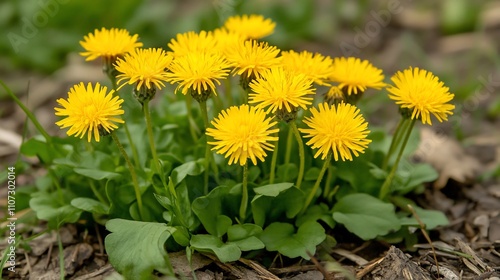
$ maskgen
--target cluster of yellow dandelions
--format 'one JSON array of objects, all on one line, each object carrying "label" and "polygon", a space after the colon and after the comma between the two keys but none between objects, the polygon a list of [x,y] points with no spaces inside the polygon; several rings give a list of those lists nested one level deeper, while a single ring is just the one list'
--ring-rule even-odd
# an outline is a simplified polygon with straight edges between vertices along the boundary
[{"label": "cluster of yellow dandelions", "polygon": [[[223,79],[230,79],[229,75],[239,76],[242,87],[248,92],[245,104],[224,109],[211,123],[214,128],[207,128],[206,133],[214,140],[209,142],[217,152],[229,158],[229,164],[236,163],[244,166],[249,158],[255,165],[258,159],[263,161],[267,151],[273,150],[277,131],[275,118],[288,122],[294,122],[299,109],[310,110],[302,123],[308,127],[299,129],[308,140],[306,144],[317,150],[315,156],[325,158],[330,152],[335,159],[350,160],[364,152],[370,142],[368,124],[355,106],[352,97],[359,97],[367,88],[379,89],[386,88],[390,96],[402,109],[409,110],[411,119],[419,119],[425,124],[431,124],[431,113],[440,121],[446,120],[454,108],[450,102],[454,96],[444,84],[430,72],[417,68],[411,68],[398,72],[391,78],[393,85],[386,85],[382,71],[368,61],[352,57],[331,58],[318,53],[287,51],[281,51],[276,47],[259,40],[273,32],[276,24],[260,15],[245,15],[230,17],[222,27],[212,31],[190,32],[179,34],[168,43],[168,51],[161,49],[143,49],[137,35],[132,36],[125,30],[115,28],[96,30],[79,43],[86,50],[80,54],[88,60],[99,58],[115,67],[118,90],[126,84],[133,84],[136,93],[154,92],[142,98],[152,98],[157,89],[162,89],[166,83],[177,84],[176,92],[190,95],[199,102],[204,102],[212,94],[217,94],[217,89]],[[98,84],[85,87],[82,82],[71,89],[67,100],[63,99],[56,100],[62,108],[56,108],[56,115],[64,118],[56,123],[62,128],[69,128],[66,134],[82,137],[87,133],[89,142],[93,136],[99,142],[99,136],[110,132],[124,121],[118,117],[124,113],[120,106],[123,101],[112,90],[108,93],[106,88]],[[329,86],[330,90],[316,107],[312,107],[315,96],[315,86]]]}]

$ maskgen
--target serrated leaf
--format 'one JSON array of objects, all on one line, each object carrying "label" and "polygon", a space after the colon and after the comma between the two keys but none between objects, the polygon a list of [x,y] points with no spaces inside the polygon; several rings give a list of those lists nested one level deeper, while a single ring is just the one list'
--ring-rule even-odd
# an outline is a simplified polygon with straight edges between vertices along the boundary
[{"label": "serrated leaf", "polygon": [[209,252],[215,254],[221,262],[230,262],[235,261],[239,259],[241,255],[241,251],[237,245],[232,243],[224,243],[218,238],[212,235],[206,235],[200,234],[192,236],[190,243],[192,248],[198,251],[203,252]]},{"label": "serrated leaf", "polygon": [[162,223],[152,223],[118,219],[113,219],[106,222],[106,229],[111,232],[105,239],[105,243],[106,251],[109,257],[109,261],[118,272],[132,279],[151,279],[154,270],[167,274],[169,273],[167,253],[164,248],[164,244],[171,235],[171,231],[175,230]]},{"label": "serrated leaf", "polygon": [[267,251],[276,251],[290,258],[301,257],[308,260],[310,258],[308,254],[314,255],[316,251],[316,246],[325,240],[326,237],[324,229],[320,224],[314,221],[308,221],[300,226],[297,231],[293,225],[288,223],[281,223],[279,222],[273,223],[266,228],[260,236],[260,239],[265,243]]},{"label": "serrated leaf", "polygon": [[351,232],[365,240],[369,240],[379,236],[384,235],[392,231],[396,231],[401,227],[400,222],[395,213],[395,208],[393,204],[384,202],[370,195],[360,193],[358,194],[352,194],[342,197],[335,205],[333,209],[333,217],[335,221],[342,224]]},{"label": "serrated leaf", "polygon": [[106,205],[94,199],[82,197],[79,197],[72,200],[71,201],[71,205],[79,209],[89,212],[99,214],[108,214],[109,212],[109,206]]}]

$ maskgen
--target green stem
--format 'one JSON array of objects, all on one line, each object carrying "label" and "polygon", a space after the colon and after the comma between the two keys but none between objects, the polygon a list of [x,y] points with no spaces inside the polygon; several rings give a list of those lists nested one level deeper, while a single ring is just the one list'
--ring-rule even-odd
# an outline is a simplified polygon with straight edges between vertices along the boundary
[{"label": "green stem", "polygon": [[293,121],[289,123],[291,129],[292,129],[296,139],[297,143],[298,143],[299,157],[300,162],[299,163],[299,171],[297,179],[296,186],[299,190],[300,189],[304,173],[305,156],[303,143],[302,138],[294,121]]},{"label": "green stem", "polygon": [[110,134],[112,138],[126,162],[130,173],[132,178],[132,181],[138,205],[139,211],[142,220],[143,218],[144,220],[145,216],[143,210],[142,199],[140,190],[136,173],[134,167],[131,162],[130,159],[118,138],[115,133],[116,132],[111,132]]},{"label": "green stem", "polygon": [[312,201],[319,187],[325,172],[328,168],[331,160],[331,153],[328,153],[328,155],[324,162],[323,166],[317,179],[307,198],[303,208],[301,212],[304,213],[307,209],[309,205]]},{"label": "green stem", "polygon": [[289,126],[286,143],[287,143],[286,149],[285,152],[285,159],[284,163],[287,164],[290,162],[291,152],[292,148],[292,144],[293,132],[290,126]]},{"label": "green stem", "polygon": [[200,134],[201,133],[199,128],[194,120],[191,112],[192,110],[192,98],[188,96],[186,96],[186,103],[187,113],[189,124],[189,128],[192,139],[193,139],[193,143],[196,143],[198,140],[198,134]]},{"label": "green stem", "polygon": [[243,174],[242,191],[242,199],[240,207],[240,222],[243,223],[246,217],[247,208],[248,204],[248,178],[248,163],[245,163],[243,170]]},{"label": "green stem", "polygon": [[398,147],[401,140],[402,134],[405,130],[407,125],[408,124],[407,119],[402,117],[398,123],[398,124],[395,131],[388,151],[383,163],[382,168],[384,170],[386,170],[388,166],[389,161],[396,148]]},{"label": "green stem", "polygon": [[396,160],[389,174],[386,178],[381,188],[381,190],[379,196],[380,199],[384,199],[388,194],[390,192],[390,188],[392,183],[392,181],[398,168],[399,162],[410,137],[412,130],[413,127],[416,121],[416,119],[412,119],[409,124],[405,132],[404,138],[396,159]]},{"label": "green stem", "polygon": [[276,142],[273,153],[272,158],[270,170],[270,173],[269,184],[273,184],[274,182],[275,176],[275,172],[277,160],[278,154],[279,141],[276,141]]},{"label": "green stem", "polygon": [[[212,165],[212,168],[215,174],[216,181],[218,178],[218,168],[215,162],[214,156],[213,155],[210,150],[210,147],[208,143],[208,136],[206,136],[207,138],[205,153],[205,186],[204,185],[205,194],[208,194],[208,187],[209,169],[209,165]],[[209,127],[208,114],[206,101],[201,101],[203,102],[199,102],[200,108],[202,115],[205,127],[205,130]]]},{"label": "green stem", "polygon": [[63,280],[65,279],[64,274],[65,276],[65,269],[64,254],[64,250],[60,234],[59,229],[57,229],[57,234],[56,232],[57,237],[58,247],[59,252],[58,257],[59,255],[59,266],[60,270],[59,275],[60,273],[60,279]]},{"label": "green stem", "polygon": [[[132,151],[132,155],[136,168],[140,168],[140,163],[138,154],[137,149],[132,139],[128,125],[126,121],[123,125],[127,138],[128,141]],[[111,82],[113,90],[117,91],[117,83],[116,76],[113,74],[114,70],[113,62],[111,61],[107,61],[105,67],[104,71]]]},{"label": "green stem", "polygon": [[89,181],[90,187],[95,196],[97,197],[99,201],[105,205],[109,205],[108,203],[100,193],[97,189],[95,185],[94,181],[93,181],[89,179]]},{"label": "green stem", "polygon": [[144,114],[149,142],[154,164],[155,172],[159,174],[162,179],[162,183],[164,181],[164,177],[161,171],[161,168],[159,159],[157,154],[156,147],[154,139],[154,134],[153,134],[151,117],[149,105],[149,101],[147,98],[144,102],[143,107]]},{"label": "green stem", "polygon": [[331,186],[331,182],[333,175],[333,168],[334,167],[330,166],[328,168],[327,179],[326,177],[325,187],[323,192],[323,196],[324,198],[328,198],[330,191]]},{"label": "green stem", "polygon": [[46,141],[49,146],[52,146],[52,140],[49,134],[44,130],[43,126],[39,123],[37,119],[34,115],[20,100],[7,86],[4,82],[0,80],[0,84],[2,85],[4,89],[7,93],[16,103],[24,112],[27,116],[32,122],[40,133],[42,134]]},{"label": "green stem", "polygon": [[227,97],[230,106],[235,105],[234,100],[232,93],[232,81],[231,77],[227,77],[224,82],[225,88],[225,94]]}]

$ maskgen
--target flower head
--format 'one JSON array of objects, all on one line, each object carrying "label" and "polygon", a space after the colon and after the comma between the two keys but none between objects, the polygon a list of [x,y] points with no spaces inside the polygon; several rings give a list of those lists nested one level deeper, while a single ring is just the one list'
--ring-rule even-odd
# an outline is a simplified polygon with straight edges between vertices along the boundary
[{"label": "flower head", "polygon": [[280,67],[276,67],[266,71],[261,76],[250,83],[250,87],[252,91],[249,95],[249,104],[257,104],[257,107],[262,108],[268,107],[267,112],[275,113],[278,110],[286,110],[287,112],[291,112],[296,108],[300,107],[306,109],[312,102],[313,98],[307,96],[314,93],[314,89],[312,87],[312,81],[303,74],[296,74],[286,71]]},{"label": "flower head", "polygon": [[216,128],[207,128],[206,134],[214,138],[215,141],[207,143],[214,146],[211,150],[217,150],[217,154],[225,154],[225,158],[229,157],[229,164],[238,163],[242,166],[246,164],[248,158],[254,165],[257,164],[257,158],[263,162],[266,155],[266,150],[271,152],[275,146],[267,141],[277,141],[278,137],[269,136],[280,131],[276,128],[272,129],[277,123],[270,118],[267,118],[263,110],[245,104],[238,107],[234,106],[222,111],[211,123]]},{"label": "flower head", "polygon": [[265,19],[262,15],[255,15],[240,15],[233,16],[227,19],[224,25],[229,31],[233,31],[239,33],[243,35],[248,39],[260,39],[269,35],[273,33],[276,24],[269,19]]},{"label": "flower head", "polygon": [[176,57],[170,67],[171,72],[166,74],[170,83],[178,83],[176,91],[181,88],[184,95],[190,90],[199,94],[201,94],[209,90],[215,93],[216,83],[220,85],[219,79],[225,78],[230,73],[228,68],[232,65],[226,61],[220,53],[208,53],[194,52],[180,57]]},{"label": "flower head", "polygon": [[214,30],[213,34],[214,34],[215,41],[217,46],[217,50],[223,53],[224,55],[233,48],[237,45],[242,45],[246,38],[242,35],[242,34],[222,28],[219,28]]},{"label": "flower head", "polygon": [[306,144],[311,146],[314,149],[319,148],[314,157],[318,157],[321,153],[324,160],[331,150],[336,161],[340,156],[343,161],[353,159],[352,154],[356,156],[364,152],[371,140],[366,139],[369,132],[367,123],[357,108],[353,105],[345,103],[330,106],[326,103],[319,103],[319,112],[315,107],[311,109],[312,116],[304,119],[304,123],[310,128],[304,129],[299,129],[302,133],[307,134],[303,137],[311,138]]},{"label": "flower head", "polygon": [[212,32],[200,31],[199,33],[192,31],[180,34],[177,34],[175,39],[173,39],[168,43],[168,47],[172,50],[170,53],[175,57],[183,56],[190,53],[199,52],[212,52],[216,51],[217,42],[214,37]]},{"label": "flower head", "polygon": [[368,88],[380,89],[386,86],[384,82],[383,84],[384,76],[381,70],[373,66],[369,61],[365,60],[362,61],[358,58],[350,57],[348,58],[343,57],[339,58],[335,58],[331,70],[330,80],[334,82],[339,82],[338,86],[340,89],[347,88],[347,95],[362,93]]},{"label": "flower head", "polygon": [[286,51],[281,53],[282,61],[282,65],[284,69],[292,72],[304,74],[305,75],[319,85],[328,85],[325,81],[331,73],[331,69],[333,61],[330,57],[322,55],[318,53],[313,54],[312,52],[304,51],[299,53],[292,50],[290,51]]},{"label": "flower head", "polygon": [[438,77],[434,76],[432,73],[422,69],[410,67],[402,72],[398,71],[391,79],[395,85],[388,86],[389,97],[404,109],[408,109],[412,112],[411,119],[421,118],[423,124],[432,124],[430,114],[432,114],[441,122],[448,119],[448,115],[452,115],[455,105],[447,103],[453,99],[454,95],[449,92],[449,88],[444,86],[443,82],[439,81]]},{"label": "flower head", "polygon": [[120,73],[117,77],[119,79],[118,83],[124,82],[120,87],[120,88],[127,84],[132,84],[136,83],[137,85],[136,89],[139,90],[143,85],[150,90],[153,85],[160,89],[165,86],[164,81],[166,81],[166,70],[172,62],[172,56],[166,54],[162,48],[150,49],[138,49],[126,55],[123,59],[119,58],[115,64],[116,68]]},{"label": "flower head", "polygon": [[281,58],[277,57],[280,51],[274,46],[269,46],[267,42],[258,42],[254,40],[250,41],[245,41],[234,45],[234,47],[226,53],[228,61],[234,64],[235,68],[233,71],[237,75],[249,77],[259,77],[261,73],[270,68],[280,64]]},{"label": "flower head", "polygon": [[113,59],[117,57],[133,51],[135,49],[143,46],[142,42],[137,42],[138,36],[137,34],[131,36],[127,30],[123,29],[111,28],[110,30],[103,28],[101,30],[95,29],[94,33],[90,33],[86,36],[84,36],[84,40],[80,41],[80,45],[85,49],[85,52],[80,52],[80,55],[86,57],[86,61],[94,60],[99,57],[103,57],[106,59]]},{"label": "flower head", "polygon": [[87,133],[89,143],[93,135],[98,143],[100,140],[100,133],[108,133],[117,128],[116,123],[124,123],[124,121],[116,117],[125,113],[121,108],[122,99],[117,96],[113,97],[114,89],[107,93],[107,87],[101,86],[98,82],[93,89],[90,82],[85,89],[83,82],[72,87],[68,93],[68,99],[61,98],[56,101],[63,108],[55,108],[55,116],[64,116],[65,118],[55,123],[62,128],[71,128],[67,131],[67,135],[74,135],[81,138]]}]

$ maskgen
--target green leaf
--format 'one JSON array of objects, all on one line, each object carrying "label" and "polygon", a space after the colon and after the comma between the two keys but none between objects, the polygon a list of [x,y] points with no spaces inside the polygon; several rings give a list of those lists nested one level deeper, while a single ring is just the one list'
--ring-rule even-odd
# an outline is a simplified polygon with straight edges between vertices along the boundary
[{"label": "green leaf", "polygon": [[[417,214],[421,221],[425,224],[425,227],[428,231],[437,227],[449,224],[447,217],[441,211],[423,209],[416,206],[412,206],[415,210]],[[402,225],[408,226],[421,227],[415,218],[416,217],[404,217],[400,219]]]},{"label": "green leaf", "polygon": [[204,159],[199,159],[201,160],[187,162],[179,166],[172,170],[171,177],[174,184],[175,185],[179,184],[187,175],[194,176],[201,174],[204,171],[204,167],[203,163]]},{"label": "green leaf", "polygon": [[259,239],[255,236],[262,232],[262,228],[254,224],[239,224],[229,227],[227,233],[228,239],[228,243],[234,243],[239,247],[241,251],[248,251],[261,249],[265,247],[264,243]]},{"label": "green leaf", "polygon": [[381,235],[384,235],[392,231],[396,231],[401,227],[400,222],[395,213],[395,208],[393,204],[384,202],[376,198],[366,194],[351,194],[343,197],[336,203],[333,209],[333,217],[335,221],[344,225],[348,230],[365,240],[369,240]]},{"label": "green leaf", "polygon": [[[373,195],[377,195],[379,191],[380,186],[383,182],[377,177],[373,175],[380,175],[378,174],[372,174],[372,168],[373,170],[370,155],[364,154],[360,155],[356,160],[352,161],[340,161],[335,163],[336,168],[337,168],[336,172],[339,178],[346,181],[353,187],[356,192],[363,193],[367,193]],[[360,176],[361,173],[364,176]]]},{"label": "green leaf", "polygon": [[121,176],[119,173],[104,171],[97,169],[78,168],[74,168],[74,172],[81,175],[91,178],[95,180],[99,180],[106,179],[111,180],[117,178]]},{"label": "green leaf", "polygon": [[[411,191],[416,187],[423,183],[435,181],[439,176],[438,172],[429,164],[425,163],[418,163],[416,164],[402,165],[398,168],[397,172],[397,176],[407,180],[403,180],[403,184],[393,190],[395,190],[404,193]],[[398,186],[396,183],[392,185]]]},{"label": "green leaf", "polygon": [[306,222],[309,221],[316,221],[320,220],[327,224],[330,228],[334,228],[335,224],[335,222],[332,217],[332,212],[328,207],[326,204],[322,203],[318,205],[314,205],[310,206],[306,212],[296,220],[295,224],[296,226],[300,226]]},{"label": "green leaf", "polygon": [[106,205],[102,203],[101,202],[90,198],[79,197],[72,200],[71,201],[71,205],[79,209],[89,212],[99,214],[108,214],[109,212],[109,206]]},{"label": "green leaf", "polygon": [[307,221],[298,228],[297,232],[292,224],[276,222],[267,227],[260,236],[260,239],[265,243],[267,251],[276,251],[290,258],[301,257],[308,260],[311,258],[307,255],[309,254],[314,255],[316,250],[316,246],[325,240],[326,237],[324,229],[319,223],[312,221]]},{"label": "green leaf", "polygon": [[105,239],[105,246],[109,257],[109,261],[118,272],[132,279],[151,279],[153,269],[165,274],[169,273],[168,260],[167,253],[164,248],[164,244],[171,235],[171,231],[175,230],[162,223],[153,223],[134,221],[119,219],[113,219],[106,222],[106,229],[111,232]]},{"label": "green leaf", "polygon": [[260,187],[254,188],[254,193],[266,196],[275,197],[277,196],[282,192],[289,189],[289,188],[293,187],[294,183],[277,183],[279,184],[274,184],[262,186]]},{"label": "green leaf", "polygon": [[292,183],[280,183],[276,184],[268,185],[256,188],[253,189],[257,194],[251,202],[251,208],[255,224],[263,227],[266,221],[273,221],[280,220],[285,213],[287,218],[293,218],[299,213],[303,206],[304,202],[304,193],[300,190],[294,187]]},{"label": "green leaf", "polygon": [[[226,214],[232,216],[234,215],[229,213],[237,213],[241,198],[230,194],[230,187],[222,186],[214,189],[206,196],[200,197],[194,200],[192,204],[192,209],[208,233],[217,237],[222,237],[227,231],[232,222],[231,220]],[[233,208],[232,211],[223,211],[226,207]]]},{"label": "green leaf", "polygon": [[278,166],[276,175],[280,182],[290,182],[295,181],[296,178],[298,173],[298,169],[297,165],[292,163],[287,163],[289,164],[285,164]]},{"label": "green leaf", "polygon": [[192,248],[200,252],[209,252],[215,254],[221,262],[228,262],[237,261],[241,255],[241,251],[237,245],[232,243],[224,243],[218,238],[212,235],[199,234],[192,236],[190,243]]},{"label": "green leaf", "polygon": [[36,214],[38,219],[47,221],[49,228],[54,229],[58,228],[65,223],[73,223],[78,220],[82,212],[81,210],[71,205],[64,203],[67,201],[71,201],[75,195],[64,189],[61,190],[50,193],[42,192],[33,193],[30,202],[29,201],[30,206]]},{"label": "green leaf", "polygon": [[46,162],[51,162],[55,154],[52,150],[52,147],[45,142],[45,140],[41,140],[34,138],[32,138],[22,144],[20,148],[20,152],[25,155],[28,156],[37,156],[43,162],[48,163]]}]

